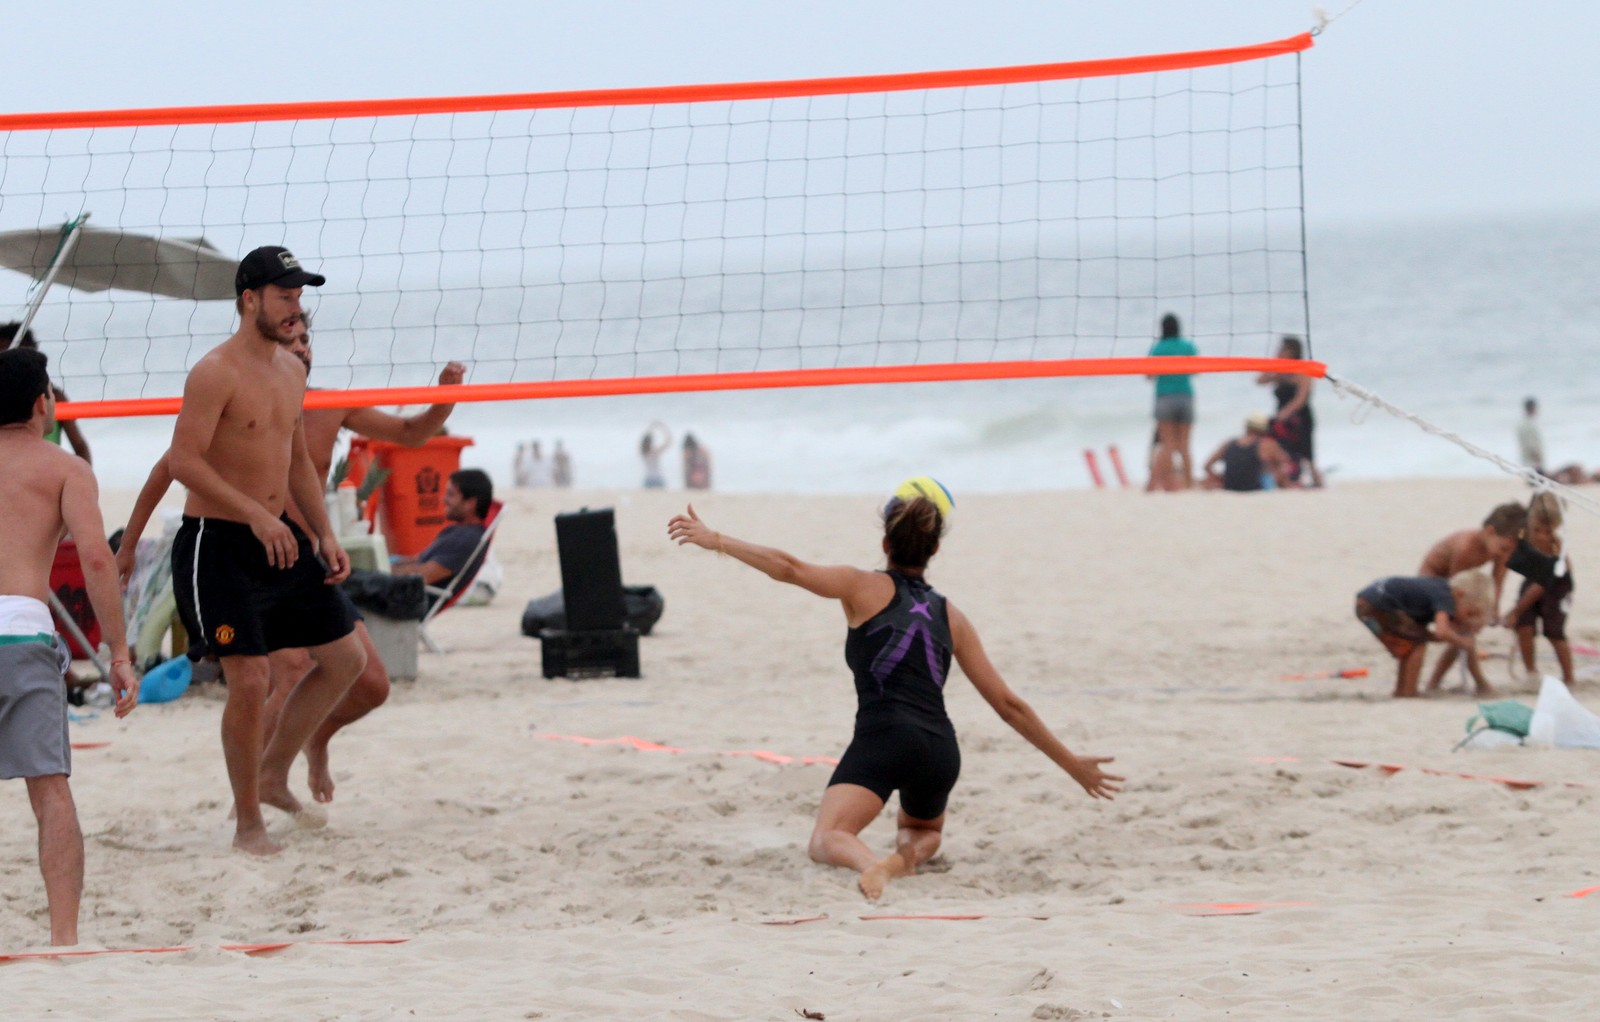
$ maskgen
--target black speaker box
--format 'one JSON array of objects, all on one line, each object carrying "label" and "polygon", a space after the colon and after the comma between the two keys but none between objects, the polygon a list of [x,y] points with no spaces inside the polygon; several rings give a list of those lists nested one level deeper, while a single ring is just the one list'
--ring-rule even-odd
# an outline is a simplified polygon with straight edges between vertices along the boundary
[{"label": "black speaker box", "polygon": [[638,632],[629,627],[615,630],[577,632],[558,630],[546,630],[540,633],[542,672],[546,679],[558,677],[580,678],[605,676],[640,678]]},{"label": "black speaker box", "polygon": [[571,632],[622,630],[627,614],[622,584],[614,515],[610,507],[559,514],[555,518],[567,629]]}]

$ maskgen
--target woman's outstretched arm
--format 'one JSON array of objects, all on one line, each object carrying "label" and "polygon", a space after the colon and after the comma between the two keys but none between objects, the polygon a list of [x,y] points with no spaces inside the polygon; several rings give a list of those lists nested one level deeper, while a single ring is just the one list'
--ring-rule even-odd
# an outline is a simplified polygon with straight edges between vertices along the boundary
[{"label": "woman's outstretched arm", "polygon": [[961,668],[979,692],[1003,720],[1065,771],[1092,797],[1111,800],[1119,789],[1124,777],[1104,772],[1100,765],[1114,761],[1114,757],[1078,756],[1071,752],[1050,730],[1027,702],[1010,689],[988,658],[975,629],[967,618],[952,604],[947,603],[954,646],[954,654]]},{"label": "woman's outstretched arm", "polygon": [[668,523],[669,538],[680,545],[694,545],[732,557],[766,574],[775,580],[795,585],[822,597],[845,601],[847,614],[852,613],[852,605],[877,585],[892,590],[893,583],[876,573],[847,566],[824,566],[807,563],[782,550],[757,545],[713,530],[703,522],[689,504],[686,513],[675,516]]}]

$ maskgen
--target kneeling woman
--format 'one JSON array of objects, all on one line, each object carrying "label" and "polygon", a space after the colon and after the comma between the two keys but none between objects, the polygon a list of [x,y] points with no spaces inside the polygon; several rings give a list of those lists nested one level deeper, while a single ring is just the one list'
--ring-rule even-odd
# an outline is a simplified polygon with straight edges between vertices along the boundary
[{"label": "kneeling woman", "polygon": [[[771,576],[841,603],[849,628],[844,649],[859,695],[855,734],[825,792],[808,851],[814,861],[856,869],[863,894],[876,900],[890,879],[912,874],[939,849],[948,798],[961,765],[954,729],[945,710],[943,692],[952,654],[965,674],[1002,719],[1058,765],[1092,797],[1111,799],[1123,778],[1101,771],[1109,757],[1076,756],[1061,743],[1024,700],[1010,689],[986,656],[977,632],[964,614],[928,585],[923,575],[945,527],[940,507],[923,495],[909,500],[893,497],[885,508],[883,548],[889,562],[885,572],[808,564],[781,550],[756,545],[713,531],[690,508],[667,524],[670,539],[726,554]],[[886,857],[877,857],[857,835],[881,813],[892,791],[902,794],[895,851]]]}]

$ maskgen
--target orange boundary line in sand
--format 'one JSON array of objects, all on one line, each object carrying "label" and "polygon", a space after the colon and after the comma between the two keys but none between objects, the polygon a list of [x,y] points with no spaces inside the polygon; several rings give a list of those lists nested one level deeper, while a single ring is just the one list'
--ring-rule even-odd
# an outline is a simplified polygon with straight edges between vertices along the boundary
[{"label": "orange boundary line in sand", "polygon": [[701,84],[643,88],[597,89],[499,95],[292,103],[227,105],[0,115],[0,131],[45,130],[420,115],[607,106],[625,106],[770,99],[1000,85],[1167,71],[1245,62],[1305,51],[1314,45],[1310,32],[1283,39],[1236,47],[1096,60],[975,69],[736,83]]},{"label": "orange boundary line in sand", "polygon": [[989,919],[1028,919],[1045,922],[1053,917],[1046,915],[1020,914],[1003,914],[999,915],[981,914],[878,914],[857,916],[860,921],[955,921],[959,922]]},{"label": "orange boundary line in sand", "polygon": [[[991,919],[1003,919],[1008,920],[1025,919],[1039,921],[1045,921],[1055,918],[1048,915],[1026,914],[976,914],[884,914],[860,915],[853,917],[859,921],[948,921],[961,922]],[[830,916],[826,914],[813,916],[762,920],[762,925],[777,926],[791,926],[814,922],[830,920]]]},{"label": "orange boundary line in sand", "polygon": [[1273,908],[1306,907],[1314,906],[1315,902],[1303,901],[1287,901],[1281,902],[1209,903],[1182,904],[1173,907],[1185,915],[1194,917],[1239,916],[1260,914],[1264,909]]},{"label": "orange boundary line in sand", "polygon": [[1585,898],[1600,892],[1600,886],[1590,886],[1592,887],[1583,888],[1569,893],[1567,896],[1571,898]]},{"label": "orange boundary line in sand", "polygon": [[1355,760],[1336,759],[1331,761],[1338,765],[1358,769],[1372,766],[1387,774],[1393,774],[1409,768],[1427,775],[1496,783],[1503,785],[1514,790],[1525,790],[1559,783],[1568,787],[1588,787],[1580,782],[1548,782],[1540,780],[1529,780],[1442,770],[1434,768],[1420,767],[1409,767],[1404,765]]},{"label": "orange boundary line in sand", "polygon": [[[0,963],[31,959],[60,959],[115,955],[150,954],[170,954],[198,950],[196,944],[183,946],[93,949],[80,950],[68,949],[52,951],[0,953]],[[256,943],[231,943],[218,945],[218,950],[243,953],[249,955],[267,953],[297,946],[347,946],[392,945],[408,942],[410,938],[370,938],[364,939],[262,942]]]},{"label": "orange boundary line in sand", "polygon": [[[1355,769],[1373,767],[1387,776],[1409,769],[1426,775],[1495,783],[1503,785],[1513,790],[1528,790],[1540,787],[1557,785],[1574,788],[1588,788],[1588,784],[1573,781],[1551,782],[1540,780],[1529,780],[1444,770],[1425,767],[1411,767],[1406,765],[1353,759],[1331,759],[1333,764]],[[1250,759],[1255,762],[1267,764],[1302,762],[1298,756],[1257,756]]]},{"label": "orange boundary line in sand", "polygon": [[110,741],[79,741],[70,743],[71,750],[93,750],[107,747],[112,744]]},{"label": "orange boundary line in sand", "polygon": [[583,736],[536,732],[531,737],[541,740],[573,743],[584,746],[613,745],[622,745],[644,752],[661,752],[671,754],[685,753],[722,756],[732,758],[750,758],[777,765],[799,764],[804,766],[817,765],[838,765],[839,759],[822,756],[791,756],[767,750],[696,750],[667,745],[633,736],[622,736],[611,738],[594,738]]},{"label": "orange boundary line in sand", "polygon": [[[1179,904],[1171,907],[1188,916],[1233,916],[1258,914],[1268,908],[1311,907],[1317,903],[1308,901],[1271,901],[1265,902]],[[1055,917],[1049,915],[1029,914],[877,914],[855,916],[858,921],[941,921],[962,922],[993,919],[1047,921]],[[829,914],[812,916],[763,920],[761,924],[772,926],[790,926],[830,920]]]},{"label": "orange boundary line in sand", "polygon": [[1278,676],[1279,681],[1294,681],[1332,679],[1357,679],[1369,677],[1370,669],[1366,667],[1347,668],[1330,671],[1321,671],[1297,674],[1286,674]]},{"label": "orange boundary line in sand", "polygon": [[[306,391],[304,407],[314,409],[484,401],[533,400],[623,395],[792,388],[803,387],[1091,376],[1193,374],[1233,372],[1287,373],[1325,378],[1326,364],[1308,360],[1203,356],[1165,356],[1159,357],[1068,359],[846,367],[569,380]],[[178,414],[183,400],[179,397],[64,402],[56,406],[59,420]]]}]

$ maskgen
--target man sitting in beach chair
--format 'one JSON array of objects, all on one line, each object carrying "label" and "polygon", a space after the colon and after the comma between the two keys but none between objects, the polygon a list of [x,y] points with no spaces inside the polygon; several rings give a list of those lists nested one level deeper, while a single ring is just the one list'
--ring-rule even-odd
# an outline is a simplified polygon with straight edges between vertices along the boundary
[{"label": "man sitting in beach chair", "polygon": [[488,529],[493,496],[493,485],[487,474],[480,469],[462,469],[451,474],[443,498],[445,517],[452,523],[444,528],[427,547],[414,558],[395,560],[390,571],[395,574],[421,575],[428,586],[455,591],[460,588],[452,584],[459,578],[466,584],[476,573],[486,552],[482,541]]},{"label": "man sitting in beach chair", "polygon": [[441,612],[451,606],[466,592],[482,565],[497,525],[501,504],[493,500],[493,485],[487,474],[480,469],[464,469],[451,474],[443,498],[446,518],[451,522],[416,558],[396,560],[391,569],[394,574],[413,574],[422,576],[427,586],[429,605],[420,627],[422,642],[432,653],[444,652],[427,632],[427,625]]}]

